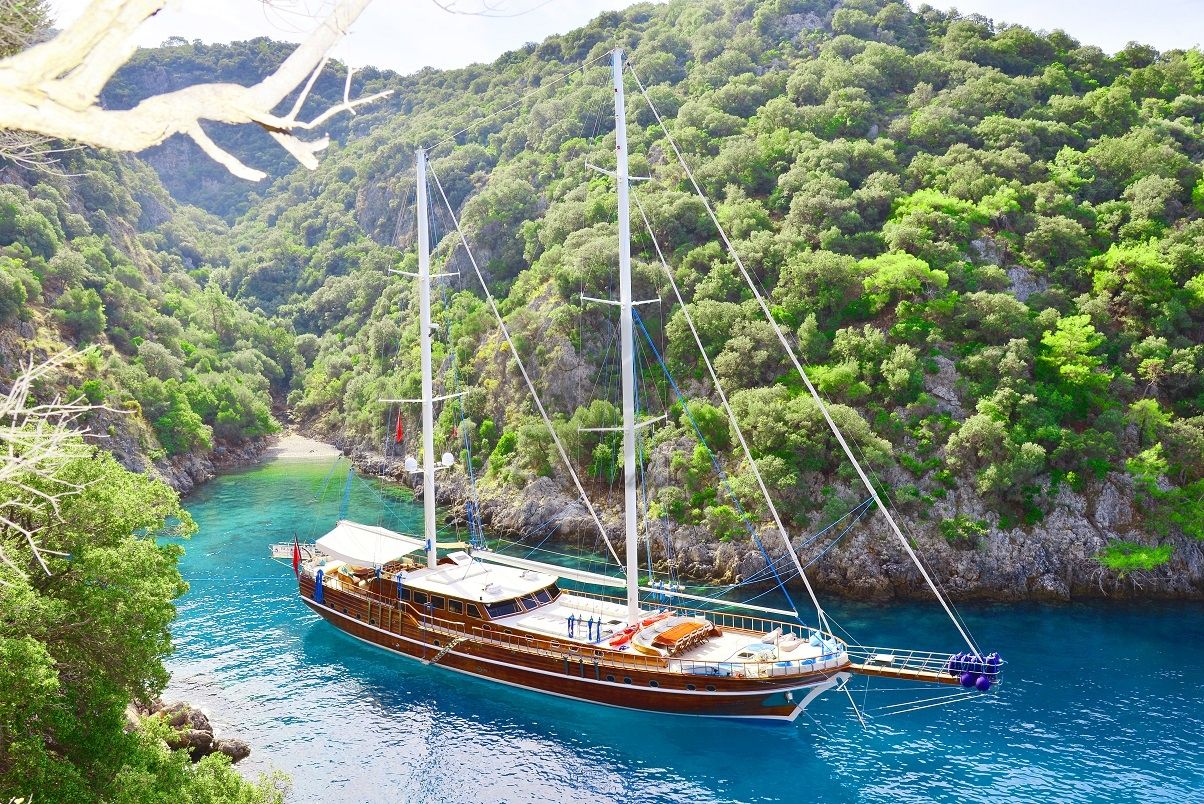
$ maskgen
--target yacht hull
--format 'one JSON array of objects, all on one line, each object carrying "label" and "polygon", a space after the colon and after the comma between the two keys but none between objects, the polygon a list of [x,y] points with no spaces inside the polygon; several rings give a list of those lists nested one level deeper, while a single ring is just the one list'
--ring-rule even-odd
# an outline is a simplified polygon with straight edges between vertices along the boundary
[{"label": "yacht hull", "polygon": [[699,676],[651,666],[628,666],[597,658],[519,645],[514,647],[431,628],[390,606],[364,606],[363,597],[327,589],[322,603],[312,600],[312,581],[307,585],[302,578],[302,600],[312,610],[340,630],[364,642],[422,662],[515,687],[601,705],[668,714],[792,722],[817,696],[849,677],[841,668],[801,676],[759,679]]}]

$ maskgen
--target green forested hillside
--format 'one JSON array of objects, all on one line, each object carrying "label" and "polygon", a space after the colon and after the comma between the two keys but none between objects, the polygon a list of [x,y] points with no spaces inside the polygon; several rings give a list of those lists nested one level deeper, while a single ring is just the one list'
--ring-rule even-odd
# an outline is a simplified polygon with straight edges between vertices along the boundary
[{"label": "green forested hillside", "polygon": [[[877,0],[711,1],[635,7],[480,67],[416,75],[405,99],[411,114],[370,111],[371,132],[328,157],[318,171],[282,182],[236,226],[237,256],[215,275],[232,295],[292,323],[309,371],[289,401],[301,418],[378,445],[388,424],[377,398],[413,389],[418,362],[409,287],[385,276],[412,236],[412,148],[468,127],[432,158],[551,401],[583,468],[604,474],[608,445],[578,437],[576,423],[605,414],[586,410],[589,387],[606,358],[607,312],[580,303],[578,293],[604,293],[613,281],[615,210],[610,184],[584,165],[614,160],[606,69],[587,69],[510,110],[516,97],[622,44],[750,266],[773,298],[777,317],[795,334],[818,384],[853,430],[872,464],[904,468],[892,491],[896,503],[920,517],[953,487],[977,493],[1002,526],[1039,522],[1061,484],[1087,491],[1110,471],[1133,475],[1151,543],[1174,528],[1198,535],[1204,472],[1204,310],[1203,55],[1198,51],[1160,53],[1136,44],[1112,56],[1059,32],[1048,34]],[[654,177],[638,188],[719,370],[786,511],[800,525],[823,509],[838,468],[836,450],[717,241],[651,115],[629,80],[633,172]],[[451,341],[463,379],[483,390],[470,396],[470,428],[491,473],[519,484],[554,465],[471,283],[451,300]],[[681,521],[730,522],[731,508],[696,471],[687,451],[660,493],[664,508]],[[703,377],[681,317],[668,303],[652,326],[679,377]],[[646,238],[636,238],[640,290],[669,297]],[[964,517],[943,526],[950,542],[973,544],[988,522]],[[723,459],[739,490],[749,488],[746,468],[730,450]],[[1144,556],[1119,543],[1109,558],[1119,568]],[[655,436],[658,444],[693,439],[684,425]]]},{"label": "green forested hillside", "polygon": [[209,450],[217,444],[236,445],[274,431],[278,427],[271,415],[272,394],[285,395],[297,366],[291,330],[247,311],[208,279],[211,273],[229,263],[228,227],[210,214],[173,202],[151,169],[137,160],[74,151],[49,173],[0,166],[0,352],[7,378],[29,353],[45,356],[70,346],[86,350],[57,388],[43,389],[43,396],[56,391],[69,398],[79,396],[125,413],[94,413],[93,426],[113,437],[112,449],[132,464],[141,454],[155,460]]}]

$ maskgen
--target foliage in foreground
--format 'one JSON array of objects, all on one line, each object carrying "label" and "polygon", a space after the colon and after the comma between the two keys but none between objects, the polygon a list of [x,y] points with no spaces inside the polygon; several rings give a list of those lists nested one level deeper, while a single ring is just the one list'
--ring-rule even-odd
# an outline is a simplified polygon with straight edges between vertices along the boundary
[{"label": "foliage in foreground", "polygon": [[283,800],[270,779],[253,784],[241,778],[222,758],[210,757],[193,767],[185,754],[167,749],[160,724],[145,731],[126,731],[126,707],[133,701],[145,702],[161,693],[168,679],[162,661],[171,651],[169,626],[175,615],[173,601],[187,589],[176,567],[181,547],[155,542],[166,526],[185,533],[193,526],[174,491],[159,481],[123,469],[110,454],[97,450],[85,457],[70,457],[54,469],[53,478],[22,477],[27,486],[57,493],[64,483],[76,484],[80,490],[59,500],[57,516],[49,505],[9,484],[0,486],[0,515],[37,531],[39,547],[64,554],[48,554],[50,575],[39,567],[21,534],[0,527],[0,543],[16,566],[0,566],[0,799],[21,796],[67,804],[101,801],[140,802],[258,802]]}]

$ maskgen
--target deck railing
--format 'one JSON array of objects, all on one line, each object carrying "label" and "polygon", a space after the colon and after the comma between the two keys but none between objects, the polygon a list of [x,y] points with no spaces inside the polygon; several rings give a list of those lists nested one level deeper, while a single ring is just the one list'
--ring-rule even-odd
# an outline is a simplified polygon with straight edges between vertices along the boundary
[{"label": "deck railing", "polygon": [[[845,641],[830,633],[818,628],[801,624],[769,619],[762,617],[708,609],[662,602],[656,604],[679,615],[703,617],[722,628],[767,634],[779,628],[783,636],[790,634],[801,639],[808,639],[816,634],[825,641],[833,641],[842,648],[846,645]],[[625,609],[627,604],[624,599],[602,594],[573,590],[562,590],[562,594],[596,600],[606,603],[621,605]]]},{"label": "deck railing", "polygon": [[[839,650],[812,659],[771,661],[709,661],[656,657],[635,653],[619,653],[566,640],[562,643],[554,637],[539,637],[511,630],[499,625],[468,626],[464,623],[439,617],[420,606],[406,604],[401,610],[418,620],[426,631],[454,638],[464,636],[473,641],[527,654],[565,661],[565,673],[581,674],[597,665],[594,673],[601,677],[602,669],[670,672],[699,677],[773,678],[809,675],[818,672],[837,669],[848,663],[843,651],[844,643],[837,639]],[[396,600],[346,582],[342,576],[336,573],[324,577],[324,587],[355,595],[376,603],[396,607]],[[782,628],[786,633],[788,624],[735,615],[717,613],[729,618],[725,627],[756,631],[764,624]],[[815,629],[796,626],[789,631],[802,638],[817,633],[836,639]],[[711,617],[715,612],[673,607],[676,612]],[[432,657],[441,646],[432,644]],[[304,571],[308,577],[313,578],[312,572]],[[584,593],[568,592],[575,596]]]},{"label": "deck railing", "polygon": [[[913,677],[921,680],[931,675],[954,678],[961,674],[961,670],[955,667],[955,657],[949,653],[876,647],[857,646],[849,648],[849,657],[853,664],[872,674],[890,675],[901,678]],[[974,671],[975,675],[987,675],[993,683],[998,683],[1002,668],[1000,662],[989,668],[980,656],[975,664],[979,668]],[[968,665],[974,660],[966,659],[962,661]]]}]

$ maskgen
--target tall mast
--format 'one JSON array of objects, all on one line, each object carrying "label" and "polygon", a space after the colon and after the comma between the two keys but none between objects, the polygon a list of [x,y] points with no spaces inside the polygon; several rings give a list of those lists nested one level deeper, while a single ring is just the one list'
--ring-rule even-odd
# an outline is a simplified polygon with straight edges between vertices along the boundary
[{"label": "tall mast", "polygon": [[623,51],[617,47],[612,53],[612,68],[615,96],[616,143],[617,165],[616,169],[619,235],[621,366],[622,384],[624,475],[625,552],[628,617],[629,624],[635,624],[639,618],[638,599],[639,577],[637,519],[637,478],[635,424],[635,377],[631,274],[628,159],[623,84]]},{"label": "tall mast", "polygon": [[427,563],[430,568],[437,564],[435,535],[436,529],[433,397],[430,292],[430,253],[425,150],[419,149],[416,155],[418,254],[418,277],[420,297],[421,397],[423,460],[423,500]]}]

